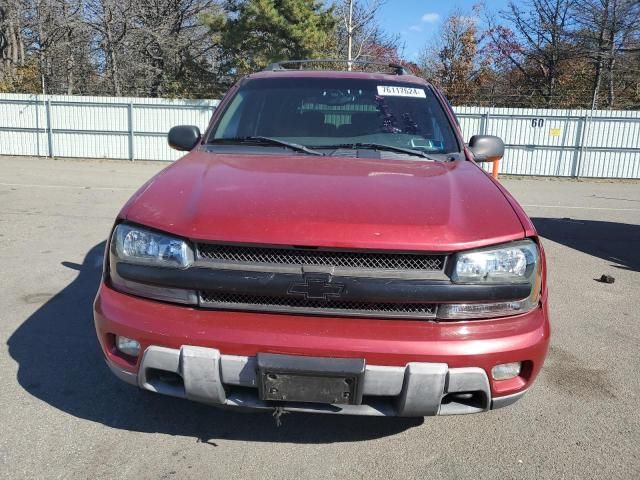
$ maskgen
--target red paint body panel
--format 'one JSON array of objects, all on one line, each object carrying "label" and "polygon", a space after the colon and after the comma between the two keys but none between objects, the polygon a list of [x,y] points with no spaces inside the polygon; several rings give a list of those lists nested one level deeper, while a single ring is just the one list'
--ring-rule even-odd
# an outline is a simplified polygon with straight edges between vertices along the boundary
[{"label": "red paint body panel", "polygon": [[[529,361],[533,365],[526,377],[502,382],[491,381],[493,396],[507,395],[528,387],[533,381],[543,363],[549,340],[549,325],[545,306],[528,313],[504,319],[443,323],[409,320],[366,319],[202,310],[143,299],[118,292],[102,283],[95,305],[95,320],[99,338],[108,360],[134,372],[137,367],[115,355],[109,343],[108,334],[115,333],[140,340],[142,350],[151,345],[178,348],[182,345],[194,345],[217,348],[224,354],[252,356],[259,352],[304,355],[364,358],[368,364],[396,366],[403,366],[410,362],[443,362],[452,367],[483,367],[489,376],[491,368],[497,364],[515,361]],[[546,306],[546,297],[541,304]]]},{"label": "red paint body panel", "polygon": [[160,173],[137,193],[121,214],[122,218],[188,238],[251,243],[403,250],[450,251],[473,248],[523,238],[524,232],[521,222],[502,192],[474,163],[466,161],[438,162],[383,160],[283,155],[225,155],[194,151]]}]

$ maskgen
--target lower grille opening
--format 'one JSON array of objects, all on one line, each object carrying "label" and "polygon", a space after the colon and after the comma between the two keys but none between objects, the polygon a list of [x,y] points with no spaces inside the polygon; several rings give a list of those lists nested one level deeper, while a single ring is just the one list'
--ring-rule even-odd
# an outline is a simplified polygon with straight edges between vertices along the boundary
[{"label": "lower grille opening", "polygon": [[[224,385],[228,399],[233,403],[235,407],[245,408],[250,412],[257,412],[251,408],[257,406],[263,407],[267,406],[272,407],[284,406],[300,408],[306,408],[316,412],[339,413],[346,405],[335,405],[327,403],[303,402],[261,400],[259,393],[257,388]],[[397,398],[390,396],[364,396],[360,405],[364,407],[371,407],[373,415],[375,411],[381,412],[385,415],[396,416],[396,405]],[[412,420],[405,418],[401,421],[411,421],[422,422],[422,419],[417,417]],[[394,422],[398,422],[397,418]]]},{"label": "lower grille opening", "polygon": [[432,304],[402,303],[379,303],[353,302],[329,299],[325,300],[320,299],[316,300],[292,297],[274,297],[224,293],[208,291],[200,291],[200,306],[207,308],[214,308],[240,310],[247,310],[271,312],[287,312],[311,314],[331,314],[349,316],[369,316],[385,318],[409,318],[428,319],[435,318],[436,312],[436,306]]},{"label": "lower grille opening", "polygon": [[456,392],[445,395],[441,403],[440,411],[452,414],[474,413],[485,410],[488,406],[488,399],[483,391],[470,391],[468,392]]},{"label": "lower grille opening", "polygon": [[163,394],[181,397],[185,397],[184,380],[178,373],[152,368],[146,369],[146,383],[154,387],[157,392]]}]

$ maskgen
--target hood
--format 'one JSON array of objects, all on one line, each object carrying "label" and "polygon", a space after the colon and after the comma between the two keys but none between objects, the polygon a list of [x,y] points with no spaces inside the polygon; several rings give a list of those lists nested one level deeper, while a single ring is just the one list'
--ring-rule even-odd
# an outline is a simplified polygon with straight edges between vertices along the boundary
[{"label": "hood", "polygon": [[477,165],[468,161],[438,162],[288,155],[233,155],[194,151],[156,175],[135,194],[120,213],[127,220],[196,240],[285,245],[436,251],[451,251],[523,238],[523,227],[503,193]]}]

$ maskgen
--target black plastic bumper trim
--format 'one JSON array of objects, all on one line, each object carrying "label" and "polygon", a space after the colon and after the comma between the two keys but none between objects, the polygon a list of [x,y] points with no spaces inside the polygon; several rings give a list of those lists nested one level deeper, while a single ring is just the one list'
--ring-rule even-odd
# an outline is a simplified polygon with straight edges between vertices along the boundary
[{"label": "black plastic bumper trim", "polygon": [[294,298],[337,300],[352,302],[425,303],[454,303],[511,301],[525,299],[531,292],[531,284],[495,284],[479,285],[455,284],[449,281],[417,280],[358,277],[335,277],[328,274],[297,274],[250,272],[193,267],[181,270],[170,268],[130,264],[118,262],[116,267],[118,275],[126,279],[137,282],[168,287],[261,296],[290,296]]}]

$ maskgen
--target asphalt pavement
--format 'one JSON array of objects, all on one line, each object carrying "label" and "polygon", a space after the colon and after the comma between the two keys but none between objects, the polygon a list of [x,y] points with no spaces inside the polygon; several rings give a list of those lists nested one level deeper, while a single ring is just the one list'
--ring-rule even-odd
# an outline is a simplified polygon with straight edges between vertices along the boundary
[{"label": "asphalt pavement", "polygon": [[[167,164],[122,161],[62,160],[0,157],[0,478],[254,478],[258,479],[353,478],[468,479],[489,478],[640,478],[640,182],[507,179],[501,180],[526,209],[540,231],[548,257],[552,339],[548,359],[533,389],[515,406],[486,414],[418,419],[374,418],[287,414],[280,429],[268,413],[249,414],[226,411],[137,390],[117,380],[105,366],[94,334],[91,305],[99,281],[104,242],[117,211],[138,186]],[[613,285],[596,281],[602,273],[615,277]]]}]

